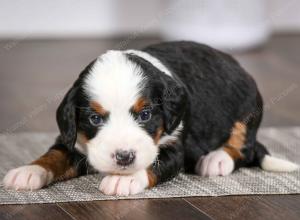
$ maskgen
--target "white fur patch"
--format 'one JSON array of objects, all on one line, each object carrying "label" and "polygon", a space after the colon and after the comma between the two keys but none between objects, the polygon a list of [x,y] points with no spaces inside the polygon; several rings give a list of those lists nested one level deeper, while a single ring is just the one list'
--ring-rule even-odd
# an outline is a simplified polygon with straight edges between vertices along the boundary
[{"label": "white fur patch", "polygon": [[130,54],[130,53],[140,57],[148,61],[149,62],[158,69],[163,72],[167,75],[172,77],[172,75],[171,73],[166,66],[162,64],[159,60],[148,53],[144,52],[145,51],[133,50],[126,50],[125,53]]},{"label": "white fur patch", "polygon": [[123,175],[125,176],[117,175],[111,175],[104,177],[99,187],[100,191],[107,195],[115,195],[124,196],[133,195],[141,192],[146,188],[149,186],[148,176],[146,170],[142,170],[130,175]]},{"label": "white fur patch", "polygon": [[[112,173],[116,172],[124,174],[130,174],[147,167],[153,162],[157,155],[158,150],[153,140],[144,129],[143,130],[130,112],[130,110],[138,99],[145,85],[145,79],[142,73],[142,69],[137,65],[129,60],[124,52],[118,51],[109,51],[100,57],[99,57],[85,81],[85,87],[86,93],[90,95],[92,100],[98,102],[103,108],[109,112],[109,117],[96,136],[87,143],[87,151],[88,159],[91,165],[98,170],[104,172]],[[116,164],[114,156],[117,150],[135,151],[136,153],[134,164],[124,169]]]},{"label": "white fur patch", "polygon": [[34,190],[39,189],[48,184],[53,180],[53,175],[51,172],[47,172],[44,168],[38,165],[26,165],[28,166],[24,166],[10,170],[6,175],[3,180],[3,183],[5,187],[6,188],[18,190]]},{"label": "white fur patch", "polygon": [[158,145],[162,145],[167,143],[169,142],[176,141],[178,138],[183,128],[183,124],[181,121],[180,123],[177,127],[170,135],[166,135],[161,138],[158,143]]},{"label": "white fur patch", "polygon": [[196,165],[195,170],[196,173],[201,176],[225,176],[231,174],[234,169],[234,162],[233,160],[225,151],[221,150],[217,150],[211,152],[205,156],[199,159]]},{"label": "white fur patch", "polygon": [[274,157],[273,157],[269,155],[265,155],[265,156],[262,161],[261,166],[263,170],[277,172],[291,172],[295,170],[299,169],[299,165],[296,164],[289,161]]},{"label": "white fur patch", "polygon": [[128,110],[136,101],[143,87],[144,76],[142,74],[142,69],[136,64],[128,60],[124,54],[120,51],[108,51],[108,52],[99,57],[92,68],[91,73],[87,77],[85,81],[85,89],[94,101],[98,101],[106,110],[111,111],[115,110],[120,111]]}]

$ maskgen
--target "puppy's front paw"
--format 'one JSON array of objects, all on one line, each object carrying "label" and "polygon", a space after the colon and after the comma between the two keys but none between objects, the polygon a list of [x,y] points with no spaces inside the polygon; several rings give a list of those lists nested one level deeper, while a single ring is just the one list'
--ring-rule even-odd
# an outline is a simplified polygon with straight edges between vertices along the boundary
[{"label": "puppy's front paw", "polygon": [[104,177],[99,187],[102,192],[107,195],[113,195],[126,196],[136,194],[141,192],[146,188],[147,188],[149,184],[148,177],[146,170],[142,170],[135,173],[131,175],[111,175]]},{"label": "puppy's front paw", "polygon": [[27,165],[10,170],[6,175],[3,180],[3,183],[5,187],[6,188],[18,190],[34,190],[39,189],[51,182],[52,178],[53,180],[53,175],[49,172],[48,172],[42,167],[38,165]]},{"label": "puppy's front paw", "polygon": [[195,168],[195,172],[201,176],[225,176],[230,174],[234,169],[234,162],[233,160],[225,151],[221,150],[216,150],[218,151],[213,151],[208,154],[205,156],[199,159]]}]

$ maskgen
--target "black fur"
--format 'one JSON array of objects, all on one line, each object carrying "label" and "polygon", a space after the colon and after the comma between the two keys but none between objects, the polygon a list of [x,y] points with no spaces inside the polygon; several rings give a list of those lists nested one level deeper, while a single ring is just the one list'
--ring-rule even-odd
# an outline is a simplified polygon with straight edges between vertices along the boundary
[{"label": "black fur", "polygon": [[73,86],[68,92],[61,103],[57,110],[57,123],[61,134],[60,139],[63,145],[64,144],[70,150],[72,151],[74,147],[77,137],[76,113],[75,100],[75,96],[77,92],[77,86]]},{"label": "black fur", "polygon": [[179,140],[178,142],[166,145],[161,147],[157,159],[151,167],[152,172],[156,175],[157,179],[157,183],[161,183],[169,180],[176,176],[182,169],[183,171],[184,159],[184,155],[183,146]]},{"label": "black fur", "polygon": [[189,109],[186,113],[184,130],[183,143],[185,151],[184,155],[185,169],[188,172],[194,172],[195,165],[199,158],[203,155],[222,146],[229,137],[232,127],[236,121],[246,122],[247,128],[247,136],[246,145],[244,152],[246,159],[242,161],[237,161],[236,167],[245,166],[258,165],[255,161],[257,160],[256,156],[261,152],[267,153],[264,147],[256,142],[256,133],[260,123],[262,115],[262,100],[254,80],[245,71],[231,56],[216,50],[205,45],[192,42],[173,42],[159,44],[147,47],[144,51],[159,59],[174,75],[175,80],[178,80],[186,86],[189,102]]}]

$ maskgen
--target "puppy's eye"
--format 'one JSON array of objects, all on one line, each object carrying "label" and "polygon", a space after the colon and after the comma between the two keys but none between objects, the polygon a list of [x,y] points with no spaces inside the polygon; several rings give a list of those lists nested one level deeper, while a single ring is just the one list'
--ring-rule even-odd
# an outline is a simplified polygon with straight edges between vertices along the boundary
[{"label": "puppy's eye", "polygon": [[96,114],[93,114],[89,116],[89,120],[92,125],[95,126],[99,126],[103,123],[103,119],[101,118],[102,117]]},{"label": "puppy's eye", "polygon": [[152,115],[150,110],[148,109],[144,109],[146,110],[142,110],[139,114],[138,121],[142,122],[146,122],[150,120],[151,119],[151,115]]}]

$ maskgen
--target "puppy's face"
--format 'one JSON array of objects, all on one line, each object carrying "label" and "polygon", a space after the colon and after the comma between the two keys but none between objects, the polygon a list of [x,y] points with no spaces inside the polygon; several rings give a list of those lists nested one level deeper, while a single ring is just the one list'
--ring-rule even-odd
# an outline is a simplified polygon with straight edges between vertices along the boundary
[{"label": "puppy's face", "polygon": [[[72,136],[75,131],[75,137],[82,146],[77,149],[87,155],[89,162],[93,167],[102,172],[128,174],[146,168],[154,162],[158,154],[160,145],[173,138],[179,127],[180,120],[184,111],[182,90],[173,79],[161,72],[150,63],[140,58],[117,51],[110,51],[100,57],[87,68],[83,72],[74,86],[75,91],[71,97],[65,98],[57,113],[58,123],[63,137],[67,145],[73,145],[74,141]],[[72,112],[71,116],[72,120],[72,126],[64,114]],[[69,131],[65,132],[66,126]]]}]

